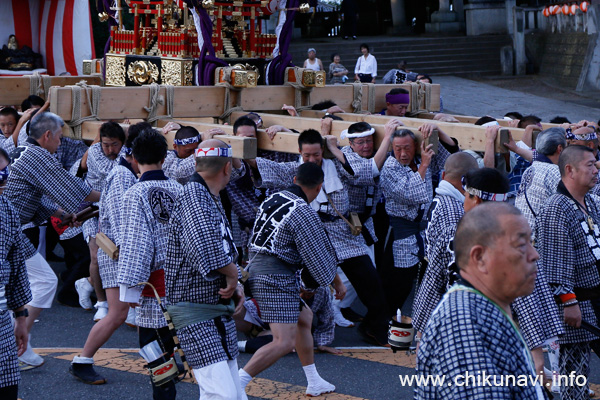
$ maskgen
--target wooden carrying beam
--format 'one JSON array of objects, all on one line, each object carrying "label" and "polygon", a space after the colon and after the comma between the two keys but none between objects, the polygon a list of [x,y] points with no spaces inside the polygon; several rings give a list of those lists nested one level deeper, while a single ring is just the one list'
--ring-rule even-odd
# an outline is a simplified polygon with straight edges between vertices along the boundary
[{"label": "wooden carrying beam", "polygon": [[[201,123],[185,121],[180,121],[189,126],[193,126],[201,132],[213,128],[222,128],[228,135],[216,135],[215,138],[222,140],[227,143],[233,148],[234,158],[247,159],[256,157],[257,147],[257,139],[253,138],[241,137],[233,136],[233,129],[231,126]],[[94,140],[98,134],[101,125],[104,121],[87,121],[82,124],[82,138],[85,140]],[[173,141],[176,131],[170,131],[165,136],[170,149],[173,149]],[[127,131],[129,124],[120,124]],[[269,139],[263,130],[262,134]],[[297,141],[294,147],[297,148]]]},{"label": "wooden carrying beam", "polygon": [[[457,119],[459,122],[464,123],[474,124],[480,117],[468,116],[459,115],[447,114]],[[424,119],[433,119],[436,114],[428,113],[419,113],[414,117]],[[543,130],[553,127],[557,127],[561,125],[559,124],[547,123],[543,122],[541,124]],[[505,127],[510,127],[509,123],[510,121],[501,118],[497,120],[500,126]]]},{"label": "wooden carrying beam", "polygon": [[[0,77],[0,106],[16,106],[21,104],[31,93],[31,80],[29,76],[16,76],[12,77]],[[98,76],[52,76],[50,79],[50,86],[61,86],[74,85],[82,80],[87,82],[90,85],[102,85],[101,78]],[[39,93],[40,97],[44,98],[45,97],[44,93]],[[42,78],[40,75],[39,81],[43,84]],[[44,89],[49,91],[49,87]]]},{"label": "wooden carrying beam", "polygon": [[[485,132],[487,128],[465,123],[452,123],[415,118],[399,117],[394,117],[379,115],[358,114],[348,113],[338,113],[337,116],[350,123],[361,122],[367,122],[373,126],[378,125],[384,125],[391,119],[397,118],[401,120],[407,128],[417,128],[428,122],[434,123],[448,135],[457,139],[461,148],[476,151],[485,151]],[[302,117],[313,118],[322,118],[325,113],[321,111],[306,110],[301,112]],[[509,128],[515,142],[521,140],[525,131],[524,129],[516,128]],[[501,143],[500,134],[496,142],[496,152],[503,153],[509,151]],[[264,114],[262,114],[263,122],[267,125]]]}]

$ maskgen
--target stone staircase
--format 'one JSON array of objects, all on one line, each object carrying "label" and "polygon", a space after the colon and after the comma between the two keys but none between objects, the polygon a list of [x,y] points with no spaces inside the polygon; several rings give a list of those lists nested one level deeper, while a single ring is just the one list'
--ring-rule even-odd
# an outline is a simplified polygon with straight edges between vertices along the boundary
[{"label": "stone staircase", "polygon": [[342,63],[349,71],[353,71],[357,59],[360,54],[359,47],[362,42],[369,44],[371,52],[377,59],[378,65],[378,79],[382,78],[385,73],[396,66],[400,60],[406,60],[408,67],[411,71],[430,74],[435,81],[435,75],[461,75],[465,76],[490,75],[500,75],[501,71],[500,54],[500,49],[504,46],[513,44],[509,35],[488,35],[484,36],[426,37],[360,37],[356,40],[344,40],[340,38],[306,39],[296,39],[291,43],[289,52],[293,55],[293,62],[300,67],[307,57],[306,52],[308,48],[313,47],[317,50],[317,54],[327,70],[332,53],[340,54]]}]

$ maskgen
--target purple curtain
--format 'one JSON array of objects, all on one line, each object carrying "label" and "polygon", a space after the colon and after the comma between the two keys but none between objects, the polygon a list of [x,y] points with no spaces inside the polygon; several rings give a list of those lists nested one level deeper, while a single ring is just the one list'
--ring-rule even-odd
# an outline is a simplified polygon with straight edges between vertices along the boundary
[{"label": "purple curtain", "polygon": [[110,32],[113,26],[117,26],[118,25],[115,18],[116,10],[111,10],[111,0],[97,0],[96,4],[98,13],[106,12],[110,16],[108,20],[109,36],[104,49],[104,54],[108,53],[110,46],[111,37],[110,36]]},{"label": "purple curtain", "polygon": [[286,7],[288,10],[286,13],[286,20],[283,26],[278,40],[279,48],[279,55],[272,60],[269,67],[268,80],[270,85],[281,85],[284,83],[285,73],[285,69],[290,66],[293,66],[292,62],[292,56],[288,52],[291,39],[295,13],[300,4],[300,0],[288,0]]},{"label": "purple curtain", "polygon": [[194,8],[200,17],[201,23],[201,27],[196,27],[203,38],[203,46],[200,50],[199,62],[197,70],[198,72],[198,81],[199,85],[203,86],[214,85],[214,73],[217,67],[227,66],[228,64],[215,56],[215,51],[211,41],[213,28],[211,19],[199,0],[185,0],[189,8]]}]

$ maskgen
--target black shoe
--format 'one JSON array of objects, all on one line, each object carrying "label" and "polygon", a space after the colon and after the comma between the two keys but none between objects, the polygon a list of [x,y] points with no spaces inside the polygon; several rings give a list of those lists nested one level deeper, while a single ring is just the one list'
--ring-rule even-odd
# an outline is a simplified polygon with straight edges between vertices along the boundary
[{"label": "black shoe", "polygon": [[341,312],[345,319],[346,319],[352,322],[362,322],[364,318],[364,317],[357,313],[349,307],[345,308],[341,308]]},{"label": "black shoe", "polygon": [[368,343],[376,346],[387,347],[391,347],[388,341],[387,337],[387,333],[383,333],[379,334],[375,333],[368,328],[365,323],[361,323],[358,328],[359,335],[361,336],[364,341]]},{"label": "black shoe", "polygon": [[69,372],[78,379],[83,382],[87,384],[95,385],[106,384],[106,379],[97,373],[93,368],[93,364],[88,364],[72,363],[69,367]]},{"label": "black shoe", "polygon": [[355,36],[352,37],[353,40],[357,40],[357,37]]}]

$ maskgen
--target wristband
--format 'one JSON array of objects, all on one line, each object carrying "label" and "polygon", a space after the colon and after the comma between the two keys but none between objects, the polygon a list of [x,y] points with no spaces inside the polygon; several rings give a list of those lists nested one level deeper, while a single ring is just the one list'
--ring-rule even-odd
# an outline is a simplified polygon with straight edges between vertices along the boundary
[{"label": "wristband", "polygon": [[576,295],[573,293],[567,293],[558,296],[563,304],[569,301],[570,300],[576,299]]},{"label": "wristband", "polygon": [[577,305],[578,305],[578,301],[577,300],[573,300],[567,303],[563,304],[563,305],[565,308],[570,307]]},{"label": "wristband", "polygon": [[28,309],[24,308],[26,309],[24,309],[20,311],[13,312],[14,316],[15,319],[21,317],[27,317],[29,316]]}]

